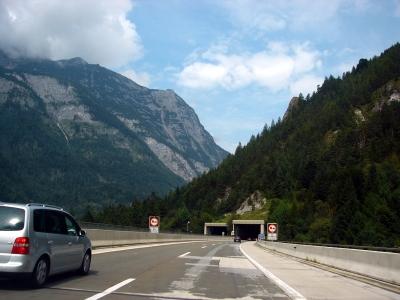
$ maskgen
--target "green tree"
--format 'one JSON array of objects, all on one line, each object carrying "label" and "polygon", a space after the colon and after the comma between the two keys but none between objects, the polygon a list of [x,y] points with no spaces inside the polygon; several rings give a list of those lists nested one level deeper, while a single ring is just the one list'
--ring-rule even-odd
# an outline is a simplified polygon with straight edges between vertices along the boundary
[{"label": "green tree", "polygon": [[93,215],[90,209],[90,207],[91,206],[87,205],[85,213],[82,218],[81,221],[88,222],[94,222],[94,220],[95,220]]}]

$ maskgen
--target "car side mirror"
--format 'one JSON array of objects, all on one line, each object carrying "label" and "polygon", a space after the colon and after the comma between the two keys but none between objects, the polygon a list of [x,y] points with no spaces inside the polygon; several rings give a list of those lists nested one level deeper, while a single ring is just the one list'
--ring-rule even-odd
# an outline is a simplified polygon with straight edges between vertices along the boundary
[{"label": "car side mirror", "polygon": [[79,235],[80,236],[86,236],[86,234],[87,234],[85,230],[80,230]]}]

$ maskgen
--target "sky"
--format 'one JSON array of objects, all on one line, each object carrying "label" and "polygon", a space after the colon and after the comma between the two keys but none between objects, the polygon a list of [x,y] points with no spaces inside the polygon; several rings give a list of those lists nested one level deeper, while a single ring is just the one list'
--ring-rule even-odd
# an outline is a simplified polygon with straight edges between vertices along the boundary
[{"label": "sky", "polygon": [[148,88],[165,90],[172,89],[189,105],[194,109],[204,127],[213,137],[216,143],[233,154],[239,144],[246,145],[252,136],[262,132],[265,125],[282,118],[292,97],[310,94],[329,76],[340,77],[355,66],[361,58],[370,59],[400,41],[400,0],[161,0],[0,0],[0,48],[11,55],[47,58],[56,60],[80,57],[92,64],[98,64],[119,73]]}]

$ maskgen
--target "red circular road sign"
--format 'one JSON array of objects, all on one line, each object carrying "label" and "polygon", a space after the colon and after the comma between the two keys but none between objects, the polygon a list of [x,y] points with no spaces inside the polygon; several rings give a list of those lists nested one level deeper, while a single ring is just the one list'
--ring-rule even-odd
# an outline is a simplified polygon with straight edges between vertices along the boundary
[{"label": "red circular road sign", "polygon": [[156,225],[157,227],[159,223],[159,219],[156,217],[151,217],[150,220],[150,226],[156,227]]},{"label": "red circular road sign", "polygon": [[269,224],[268,227],[268,233],[276,233],[277,231],[277,224]]}]

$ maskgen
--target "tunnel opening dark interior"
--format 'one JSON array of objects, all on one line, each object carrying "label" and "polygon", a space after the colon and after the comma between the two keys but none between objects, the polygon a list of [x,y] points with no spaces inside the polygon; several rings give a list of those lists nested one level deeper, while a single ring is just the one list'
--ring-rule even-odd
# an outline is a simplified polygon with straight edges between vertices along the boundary
[{"label": "tunnel opening dark interior", "polygon": [[222,236],[224,232],[225,237],[226,236],[227,236],[228,231],[226,227],[219,227],[215,226],[217,227],[209,227],[209,234],[211,235],[215,235]]},{"label": "tunnel opening dark interior", "polygon": [[242,240],[255,240],[258,238],[258,234],[260,234],[260,224],[238,224],[240,225],[235,225],[235,235],[239,236],[241,239]]}]

